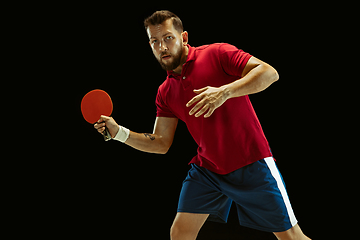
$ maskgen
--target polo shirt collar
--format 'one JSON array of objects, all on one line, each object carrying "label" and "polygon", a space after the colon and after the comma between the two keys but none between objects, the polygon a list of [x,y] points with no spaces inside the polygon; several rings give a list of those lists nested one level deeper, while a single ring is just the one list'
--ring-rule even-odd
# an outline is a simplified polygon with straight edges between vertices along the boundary
[{"label": "polo shirt collar", "polygon": [[191,47],[188,43],[187,45],[189,49],[189,50],[186,62],[192,61],[195,60],[195,47]]},{"label": "polo shirt collar", "polygon": [[[193,47],[191,47],[188,43],[187,46],[189,50],[186,62],[182,65],[184,66],[187,63],[191,61],[194,61],[196,57],[195,50],[197,48]],[[171,70],[169,71],[167,71],[167,75],[170,76],[172,75],[173,77],[175,74],[177,73],[175,73]]]}]

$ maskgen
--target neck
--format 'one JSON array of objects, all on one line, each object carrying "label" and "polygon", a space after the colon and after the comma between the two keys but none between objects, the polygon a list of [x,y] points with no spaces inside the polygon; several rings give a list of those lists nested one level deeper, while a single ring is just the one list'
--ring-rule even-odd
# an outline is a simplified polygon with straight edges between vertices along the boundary
[{"label": "neck", "polygon": [[179,66],[172,71],[176,73],[178,74],[181,74],[182,68],[184,63],[186,62],[189,50],[190,49],[186,46],[184,46],[184,50],[182,54],[181,61]]}]

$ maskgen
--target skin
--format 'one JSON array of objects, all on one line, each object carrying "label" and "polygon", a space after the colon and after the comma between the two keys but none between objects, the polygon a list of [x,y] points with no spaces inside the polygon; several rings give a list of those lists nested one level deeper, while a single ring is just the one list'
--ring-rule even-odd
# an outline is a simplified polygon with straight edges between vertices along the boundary
[{"label": "skin", "polygon": [[[241,78],[229,84],[218,87],[214,87],[208,86],[201,89],[193,90],[197,95],[188,102],[185,107],[189,108],[189,115],[193,115],[206,118],[211,117],[212,113],[224,103],[228,99],[256,93],[264,90],[274,82],[278,80],[279,76],[276,70],[268,64],[254,57],[251,57],[244,69]],[[182,66],[186,61],[188,53],[188,33],[185,31],[180,33],[173,27],[171,18],[158,25],[148,27],[147,32],[149,39],[149,43],[155,57],[164,69],[172,67],[174,72],[181,73]],[[153,133],[138,133],[131,131],[129,137],[124,143],[138,150],[152,153],[165,154],[172,144],[178,121],[177,118],[156,117]],[[171,239],[191,240],[196,239],[197,234],[209,215],[207,214],[200,214],[186,213],[178,212],[171,228]],[[102,116],[94,126],[100,134],[105,130],[105,125],[108,129],[113,139],[120,128],[112,117]],[[308,238],[302,232],[298,224],[286,231],[274,233],[277,238],[282,240],[295,239],[303,240]],[[180,64],[177,66],[173,66],[177,59]]]},{"label": "skin", "polygon": [[[188,48],[186,47],[188,38],[188,33],[185,31],[180,34],[174,28],[172,24],[172,20],[169,19],[160,25],[152,26],[148,26],[147,33],[149,37],[149,43],[155,57],[161,65],[165,65],[171,68],[165,69],[166,70],[172,70],[175,72],[181,74],[182,66],[186,61],[188,53]],[[180,54],[180,61],[177,66],[171,67],[175,60],[175,59]],[[164,25],[168,29],[164,31]]]}]

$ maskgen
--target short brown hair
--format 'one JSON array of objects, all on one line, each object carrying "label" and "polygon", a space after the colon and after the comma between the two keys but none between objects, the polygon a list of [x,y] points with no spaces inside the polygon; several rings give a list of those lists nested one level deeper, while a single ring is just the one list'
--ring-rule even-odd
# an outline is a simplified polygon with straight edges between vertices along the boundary
[{"label": "short brown hair", "polygon": [[181,20],[178,16],[171,12],[167,10],[160,10],[162,11],[157,11],[155,12],[150,16],[144,20],[144,25],[146,30],[147,29],[149,25],[156,25],[160,24],[169,19],[172,19],[174,28],[180,33],[183,32],[183,25]]}]

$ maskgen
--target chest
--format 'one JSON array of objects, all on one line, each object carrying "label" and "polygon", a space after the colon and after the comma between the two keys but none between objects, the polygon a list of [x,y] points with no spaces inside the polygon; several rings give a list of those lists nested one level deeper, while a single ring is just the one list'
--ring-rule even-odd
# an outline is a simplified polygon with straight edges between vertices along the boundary
[{"label": "chest", "polygon": [[215,87],[219,87],[234,81],[238,79],[238,77],[229,75],[224,72],[219,61],[215,58],[211,58],[205,59],[200,57],[195,61],[187,62],[183,67],[181,75],[178,74],[169,78],[168,79],[169,83],[169,87],[166,95],[166,99],[167,105],[171,108],[172,112],[185,122],[188,117],[188,112],[191,110],[185,104],[192,99],[196,94],[192,91],[195,89],[200,89],[207,86]]}]

